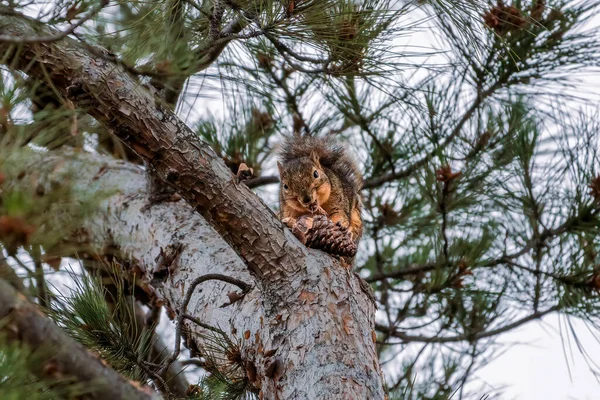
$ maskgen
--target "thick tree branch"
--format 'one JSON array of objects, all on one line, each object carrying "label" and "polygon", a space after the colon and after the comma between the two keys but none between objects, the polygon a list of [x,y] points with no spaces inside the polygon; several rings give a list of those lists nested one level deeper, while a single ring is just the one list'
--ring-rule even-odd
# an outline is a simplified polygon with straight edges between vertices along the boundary
[{"label": "thick tree branch", "polygon": [[34,349],[39,349],[39,354],[47,355],[46,363],[39,364],[37,370],[31,372],[41,377],[48,373],[50,366],[59,374],[66,377],[75,377],[79,383],[86,383],[93,387],[93,392],[86,394],[86,398],[95,399],[150,399],[154,397],[148,387],[148,392],[138,389],[119,374],[105,365],[101,360],[89,353],[86,348],[72,339],[52,321],[41,313],[36,306],[28,301],[8,283],[0,278],[0,318],[3,322],[0,329],[6,332],[9,340],[17,341]]},{"label": "thick tree branch", "polygon": [[[270,209],[243,184],[238,184],[224,163],[206,143],[200,141],[195,134],[152,94],[142,89],[139,83],[124,71],[113,64],[89,53],[86,48],[69,39],[60,42],[24,45],[16,52],[13,47],[1,46],[3,52],[14,51],[15,58],[12,65],[40,79],[50,78],[54,86],[77,105],[88,109],[90,114],[103,123],[118,137],[141,157],[151,164],[161,178],[176,188],[179,194],[207,219],[238,253],[254,273],[265,281],[278,281],[282,274],[294,273],[304,266],[308,252],[281,223]],[[4,16],[2,20],[5,34],[27,37],[33,34],[33,29],[21,18]]]}]

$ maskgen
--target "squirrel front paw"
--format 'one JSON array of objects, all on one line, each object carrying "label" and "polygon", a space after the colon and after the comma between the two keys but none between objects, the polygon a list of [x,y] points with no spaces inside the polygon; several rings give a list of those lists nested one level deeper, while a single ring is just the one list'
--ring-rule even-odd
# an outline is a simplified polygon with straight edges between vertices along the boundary
[{"label": "squirrel front paw", "polygon": [[296,218],[289,217],[281,219],[281,223],[282,222],[291,229],[292,228],[296,225],[297,221],[297,219]]},{"label": "squirrel front paw", "polygon": [[292,232],[296,237],[302,244],[306,244],[307,238],[308,233],[312,227],[313,218],[311,217],[303,216],[296,222],[292,228]]},{"label": "squirrel front paw", "polygon": [[285,224],[291,230],[294,235],[298,239],[304,244],[306,243],[306,234],[309,228],[303,223],[299,223],[298,219],[290,217],[282,218],[281,222]]},{"label": "squirrel front paw", "polygon": [[316,201],[311,204],[310,203],[309,209],[312,215],[327,215],[327,212],[319,205],[317,201]]}]

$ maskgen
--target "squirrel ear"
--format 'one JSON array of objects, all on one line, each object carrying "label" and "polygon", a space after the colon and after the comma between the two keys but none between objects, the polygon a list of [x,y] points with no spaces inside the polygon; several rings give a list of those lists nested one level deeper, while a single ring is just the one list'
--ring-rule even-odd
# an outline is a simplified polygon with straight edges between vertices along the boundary
[{"label": "squirrel ear", "polygon": [[310,157],[312,162],[320,166],[320,160],[318,155],[315,151],[311,151]]},{"label": "squirrel ear", "polygon": [[280,163],[282,162],[277,161],[277,165],[279,172],[280,176],[283,176],[283,173],[284,169],[282,164]]}]

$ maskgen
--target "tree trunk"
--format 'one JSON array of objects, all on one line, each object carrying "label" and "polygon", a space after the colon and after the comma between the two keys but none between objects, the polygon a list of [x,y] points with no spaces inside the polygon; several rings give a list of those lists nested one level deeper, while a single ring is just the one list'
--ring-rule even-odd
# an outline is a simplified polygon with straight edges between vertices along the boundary
[{"label": "tree trunk", "polygon": [[[79,237],[98,247],[110,240],[134,260],[149,291],[177,314],[190,281],[212,272],[251,282],[254,287],[242,300],[223,308],[227,293],[237,288],[223,282],[213,281],[202,283],[193,296],[186,313],[229,332],[234,340],[242,342],[242,355],[256,387],[260,388],[264,399],[383,399],[383,383],[374,344],[374,307],[360,278],[325,253],[306,249],[277,219],[270,209],[243,184],[239,184],[208,145],[198,140],[194,133],[135,80],[122,70],[101,57],[94,56],[71,39],[55,43],[27,44],[18,49],[3,45],[2,50],[12,52],[6,63],[38,78],[49,77],[56,88],[78,105],[90,107],[89,113],[103,123],[157,171],[187,202],[166,203],[149,206],[143,173],[129,164],[89,154],[57,158],[42,154],[50,180],[65,181],[61,171],[68,167],[77,172],[68,176],[79,190],[96,191],[99,197],[104,189],[118,191],[103,202],[100,210],[84,222]],[[24,18],[2,16],[1,33],[24,37],[35,35]],[[166,273],[154,268],[161,252],[168,257],[175,249],[182,249]],[[186,321],[191,337],[201,345],[201,328]],[[32,172],[40,167],[26,168]]]}]

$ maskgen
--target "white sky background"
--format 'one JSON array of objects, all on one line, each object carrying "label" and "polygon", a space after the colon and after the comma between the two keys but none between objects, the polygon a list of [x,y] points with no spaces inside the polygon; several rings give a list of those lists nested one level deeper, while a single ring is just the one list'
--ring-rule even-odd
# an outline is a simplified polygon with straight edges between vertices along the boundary
[{"label": "white sky background", "polygon": [[[565,324],[564,316],[551,315],[538,322],[533,322],[519,329],[504,335],[501,343],[508,345],[508,351],[474,375],[494,387],[507,385],[503,399],[542,400],[564,400],[568,399],[587,400],[597,400],[600,396],[600,385],[590,371],[588,365],[575,344],[572,336]],[[585,350],[594,357],[600,353],[600,345],[583,322],[572,319],[574,328]],[[561,335],[568,339],[563,341]]]},{"label": "white sky background", "polygon": [[[590,371],[588,363],[577,347],[564,316],[551,315],[538,322],[532,322],[516,330],[504,334],[499,342],[506,345],[503,353],[475,374],[476,380],[473,387],[481,387],[482,382],[492,388],[504,388],[503,399],[542,400],[562,400],[573,399],[582,400],[600,399],[600,384]],[[224,105],[217,90],[210,92],[203,89],[201,97],[179,108],[179,115],[191,124],[197,120],[197,114],[194,109],[207,107],[216,114],[222,114]],[[582,322],[571,319],[572,323],[583,348],[592,356],[600,354],[600,342]],[[430,30],[425,29],[400,39],[408,46],[421,46],[427,50],[440,47]],[[583,85],[576,90],[578,95],[587,92],[596,105],[600,105],[600,75],[582,74]],[[261,191],[266,202],[271,206],[275,198],[272,191],[277,188],[272,187],[266,191]],[[600,26],[600,16],[596,16],[590,26]],[[168,330],[169,322],[162,318],[162,325]],[[172,342],[168,333],[166,342]]]}]

